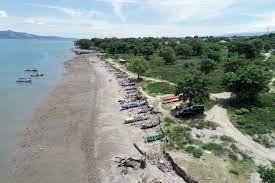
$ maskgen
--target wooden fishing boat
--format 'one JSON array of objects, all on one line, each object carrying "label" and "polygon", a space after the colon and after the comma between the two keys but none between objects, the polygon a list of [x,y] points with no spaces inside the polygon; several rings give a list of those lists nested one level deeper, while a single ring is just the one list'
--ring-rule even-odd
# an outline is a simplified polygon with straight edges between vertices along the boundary
[{"label": "wooden fishing boat", "polygon": [[137,115],[139,116],[135,116],[131,118],[129,118],[124,120],[124,124],[126,124],[138,122],[143,121],[149,119],[148,117],[143,117],[145,116]]},{"label": "wooden fishing boat", "polygon": [[32,81],[32,79],[31,78],[27,78],[21,77],[22,78],[17,78],[16,82],[20,83],[19,82],[27,83],[31,83]]},{"label": "wooden fishing boat", "polygon": [[32,74],[31,73],[31,77],[37,77],[44,76],[44,74],[42,73],[37,73],[39,72]]},{"label": "wooden fishing boat", "polygon": [[23,71],[30,72],[37,72],[38,70],[34,68],[28,68]]},{"label": "wooden fishing boat", "polygon": [[160,140],[164,138],[165,137],[164,133],[160,133],[162,134],[159,134],[151,136],[145,137],[145,143],[148,143]]}]

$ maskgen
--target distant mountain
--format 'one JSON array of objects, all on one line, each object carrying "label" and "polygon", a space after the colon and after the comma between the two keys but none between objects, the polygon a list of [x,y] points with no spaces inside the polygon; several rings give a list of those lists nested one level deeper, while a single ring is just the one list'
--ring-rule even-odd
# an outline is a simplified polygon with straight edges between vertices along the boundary
[{"label": "distant mountain", "polygon": [[[247,32],[242,32],[244,33],[231,33],[223,35],[221,36],[227,37],[231,37],[235,36],[240,37],[247,37],[260,36],[268,33],[264,32],[249,32],[251,33]],[[274,31],[270,31],[272,32],[268,32],[270,33],[274,33]]]},{"label": "distant mountain", "polygon": [[67,38],[56,36],[43,36],[37,35],[21,32],[17,32],[9,30],[5,31],[0,31],[0,39],[40,39],[55,40],[60,39],[64,40],[69,39],[74,39],[72,38]]}]

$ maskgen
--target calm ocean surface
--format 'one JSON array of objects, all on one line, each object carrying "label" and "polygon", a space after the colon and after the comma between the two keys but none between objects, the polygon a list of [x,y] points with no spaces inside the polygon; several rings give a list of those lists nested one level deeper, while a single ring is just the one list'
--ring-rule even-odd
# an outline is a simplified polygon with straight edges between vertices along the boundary
[{"label": "calm ocean surface", "polygon": [[[71,50],[73,46],[73,41],[47,40],[0,40],[0,176],[2,182],[7,170],[7,164],[17,139],[16,137],[20,131],[26,127],[34,111],[46,98],[48,94],[57,84],[62,75],[63,69],[63,62],[73,57]],[[33,80],[32,84],[16,83],[15,81],[17,77],[28,76],[24,71],[25,68],[36,68],[45,74],[45,76]]]}]

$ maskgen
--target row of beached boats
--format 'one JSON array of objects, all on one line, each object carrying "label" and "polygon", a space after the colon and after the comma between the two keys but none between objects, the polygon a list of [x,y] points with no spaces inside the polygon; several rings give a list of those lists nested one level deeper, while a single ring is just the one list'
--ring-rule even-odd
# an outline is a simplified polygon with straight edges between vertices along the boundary
[{"label": "row of beached boats", "polygon": [[124,124],[138,125],[142,130],[147,130],[147,134],[149,129],[157,128],[157,127],[161,130],[154,130],[155,134],[148,135],[143,138],[146,143],[153,142],[163,139],[165,136],[161,129],[160,124],[160,117],[161,113],[152,106],[148,102],[145,96],[139,91],[138,87],[138,83],[133,79],[129,78],[127,74],[114,66],[110,63],[106,61],[106,67],[107,71],[111,72],[118,80],[123,91],[124,95],[124,100],[119,100],[120,106],[120,110],[123,111],[127,110],[131,113],[131,117],[124,120]]},{"label": "row of beached boats", "polygon": [[44,74],[40,72],[38,72],[38,69],[32,68],[28,68],[24,70],[25,72],[29,74],[29,77],[20,77],[16,79],[16,82],[19,83],[30,83],[32,82],[32,78],[36,77],[40,77],[45,75]]}]

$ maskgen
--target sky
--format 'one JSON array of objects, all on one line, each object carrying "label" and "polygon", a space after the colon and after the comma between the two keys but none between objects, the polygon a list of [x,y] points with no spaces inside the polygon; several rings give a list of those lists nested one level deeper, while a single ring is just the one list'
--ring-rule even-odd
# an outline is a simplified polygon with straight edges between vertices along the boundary
[{"label": "sky", "polygon": [[105,37],[161,37],[165,36],[174,37],[179,37],[199,35],[199,36],[222,35],[230,33],[249,32],[266,32],[268,26],[271,31],[275,31],[275,0],[0,0],[0,30],[12,30],[43,35],[55,35],[78,38]]}]

